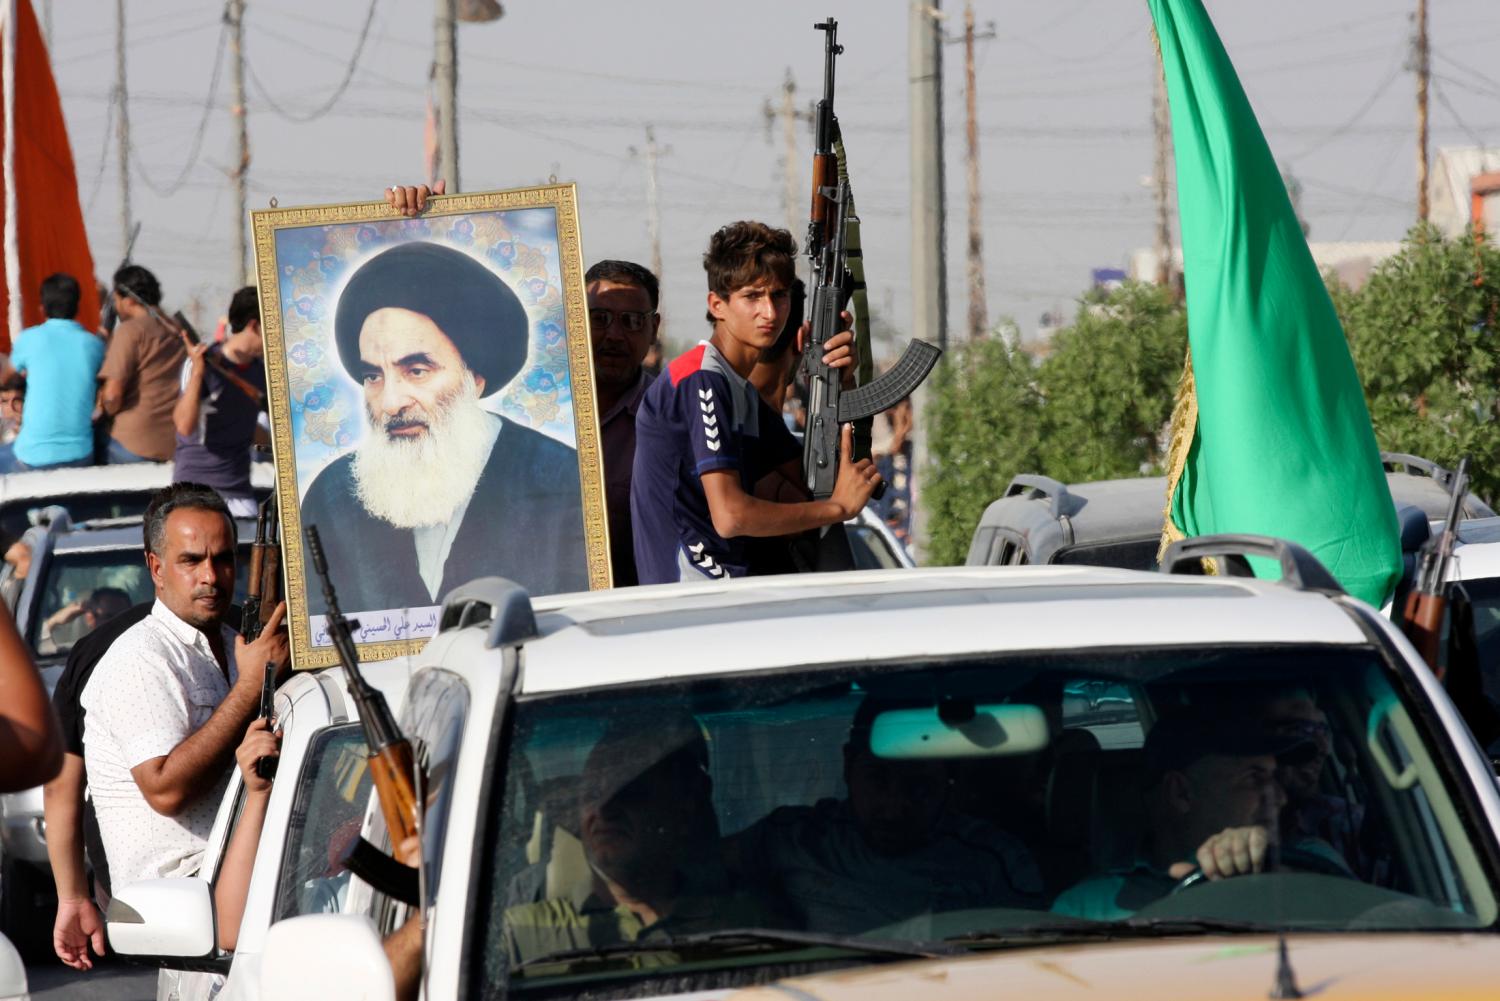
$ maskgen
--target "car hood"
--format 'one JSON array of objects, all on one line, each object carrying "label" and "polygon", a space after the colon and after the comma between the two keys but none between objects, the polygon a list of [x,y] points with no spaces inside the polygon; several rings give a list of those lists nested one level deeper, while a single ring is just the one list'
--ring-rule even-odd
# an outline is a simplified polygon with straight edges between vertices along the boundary
[{"label": "car hood", "polygon": [[[862,968],[787,980],[733,994],[735,1001],[869,1001],[905,1001],[916,996],[926,1001],[967,1001],[1002,997],[1090,998],[1211,1001],[1267,998],[1276,980],[1277,938],[1257,935],[1073,945],[983,953],[958,958]],[[1500,936],[1411,933],[1378,935],[1289,935],[1290,965],[1301,991],[1320,1000],[1474,999],[1494,997],[1500,960]]]}]

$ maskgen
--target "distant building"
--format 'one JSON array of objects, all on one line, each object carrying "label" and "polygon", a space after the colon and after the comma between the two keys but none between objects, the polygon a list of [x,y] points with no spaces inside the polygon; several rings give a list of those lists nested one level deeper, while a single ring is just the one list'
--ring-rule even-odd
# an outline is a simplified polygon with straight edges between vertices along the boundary
[{"label": "distant building", "polygon": [[[1450,238],[1462,235],[1472,221],[1473,181],[1484,174],[1500,172],[1500,147],[1444,147],[1438,149],[1429,176],[1429,221]],[[1500,192],[1489,194],[1484,200],[1486,227],[1491,239],[1500,228]]]},{"label": "distant building", "polygon": [[[1356,289],[1362,286],[1375,266],[1401,249],[1401,243],[1394,241],[1362,242],[1309,242],[1308,246],[1321,273],[1332,271],[1343,284]],[[1146,282],[1154,281],[1157,271],[1157,256],[1153,247],[1135,250],[1130,256],[1127,271],[1131,279]],[[1182,253],[1180,247],[1174,247],[1173,273],[1182,274]]]}]

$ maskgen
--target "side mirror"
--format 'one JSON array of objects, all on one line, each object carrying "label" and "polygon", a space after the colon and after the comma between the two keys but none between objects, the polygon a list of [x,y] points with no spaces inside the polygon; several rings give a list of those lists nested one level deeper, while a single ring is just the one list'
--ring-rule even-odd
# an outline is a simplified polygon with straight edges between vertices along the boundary
[{"label": "side mirror", "polygon": [[395,1001],[395,981],[378,932],[368,916],[351,914],[313,914],[290,918],[273,924],[268,930],[260,963],[260,997],[288,1001],[324,1001],[329,998],[357,998],[363,1001]]},{"label": "side mirror", "polygon": [[0,998],[8,999],[28,997],[26,971],[25,966],[18,952],[12,943],[0,934]]},{"label": "side mirror", "polygon": [[117,954],[155,960],[170,968],[218,969],[222,964],[216,957],[216,927],[211,887],[207,881],[195,876],[141,881],[117,888],[105,915],[109,943]]}]

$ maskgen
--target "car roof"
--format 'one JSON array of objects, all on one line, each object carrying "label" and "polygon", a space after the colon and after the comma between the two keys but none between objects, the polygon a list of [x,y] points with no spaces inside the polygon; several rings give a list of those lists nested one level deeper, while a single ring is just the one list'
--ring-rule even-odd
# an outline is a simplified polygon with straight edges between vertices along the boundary
[{"label": "car roof", "polygon": [[1363,644],[1369,640],[1347,613],[1326,595],[1253,579],[1176,576],[1080,566],[1015,568],[935,568],[751,578],[720,584],[663,585],[539,598],[534,604],[540,636],[522,646],[522,693],[557,692],[666,679],[814,666],[1033,650],[1095,649],[1234,644]]},{"label": "car roof", "polygon": [[[49,500],[73,495],[118,492],[153,491],[169,485],[173,482],[174,463],[143,462],[29,471],[0,476],[0,504],[31,500]],[[274,470],[270,463],[251,463],[251,484],[258,489],[271,489],[274,485]]]},{"label": "car roof", "polygon": [[[1167,482],[1165,477],[1137,477],[1054,486],[1062,488],[1060,496],[1038,496],[1028,490],[992,502],[985,510],[976,529],[976,535],[987,529],[1009,528],[1031,540],[1036,562],[1045,562],[1064,542],[1060,533],[1052,539],[1046,528],[1065,516],[1071,524],[1072,544],[1158,536],[1163,525]],[[1387,481],[1395,508],[1412,507],[1422,510],[1430,520],[1445,517],[1451,496],[1440,482],[1427,475],[1387,471]],[[1470,494],[1465,506],[1476,514],[1493,514],[1483,501]]]},{"label": "car roof", "polygon": [[[143,549],[142,520],[138,517],[107,519],[77,524],[65,531],[57,533],[53,546],[53,553],[62,553],[124,549],[133,549],[139,552]],[[245,519],[235,519],[237,531],[237,542],[243,544],[254,541],[256,522]]]}]

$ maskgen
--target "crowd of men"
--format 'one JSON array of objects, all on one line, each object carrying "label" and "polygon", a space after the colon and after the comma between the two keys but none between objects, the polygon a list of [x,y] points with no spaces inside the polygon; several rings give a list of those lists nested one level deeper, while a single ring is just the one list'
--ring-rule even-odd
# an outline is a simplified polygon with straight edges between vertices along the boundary
[{"label": "crowd of men", "polygon": [[[101,337],[80,321],[78,280],[59,273],[43,281],[44,323],[18,334],[0,386],[0,471],[175,460],[174,484],[155,495],[144,516],[143,547],[156,596],[147,604],[76,609],[93,631],[75,643],[54,697],[64,751],[45,789],[49,850],[59,901],[53,944],[63,962],[85,970],[106,947],[94,888],[197,872],[223,789],[237,765],[248,790],[244,815],[215,882],[219,942],[232,949],[269,787],[254,762],[277,753],[278,735],[255,714],[262,665],[288,663],[284,605],[258,639],[248,644],[230,626],[236,534],[233,518],[255,513],[249,476],[252,445],[267,429],[257,398],[245,385],[264,391],[263,343],[255,288],[240,289],[228,305],[228,334],[216,343],[197,343],[161,311],[161,286],[149,270],[132,264],[115,273],[109,298],[119,321]],[[787,231],[745,221],[718,230],[704,255],[712,335],[654,374],[647,359],[658,350],[659,288],[656,276],[640,265],[608,259],[588,268],[586,283],[614,578],[617,586],[776,571],[786,564],[773,542],[852,518],[868,503],[882,476],[871,459],[853,461],[847,432],[839,481],[830,499],[807,495],[795,436],[794,373],[806,331],[793,316],[795,244]],[[823,360],[850,380],[856,359],[851,331],[831,338]],[[424,210],[426,189],[390,189],[391,206],[410,215]],[[410,972],[412,934],[405,928],[388,943],[393,967]],[[889,428],[901,455],[910,421]],[[87,840],[97,886],[90,888],[84,849]],[[84,816],[87,785],[98,828]]]}]

